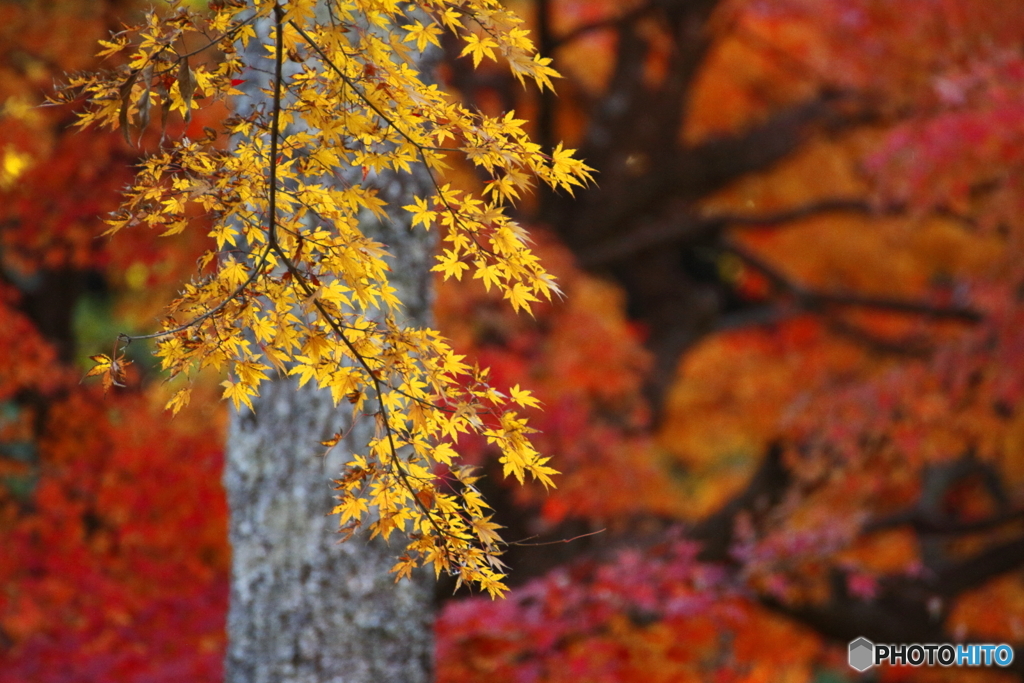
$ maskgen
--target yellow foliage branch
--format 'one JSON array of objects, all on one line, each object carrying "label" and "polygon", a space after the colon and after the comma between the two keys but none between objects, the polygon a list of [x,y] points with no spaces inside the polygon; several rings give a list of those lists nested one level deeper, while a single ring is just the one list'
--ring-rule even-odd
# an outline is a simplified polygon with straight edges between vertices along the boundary
[{"label": "yellow foliage branch", "polygon": [[[414,227],[442,226],[444,245],[434,270],[459,278],[469,271],[489,289],[496,286],[517,311],[560,290],[529,248],[528,233],[506,214],[506,206],[531,189],[534,178],[567,192],[590,181],[590,169],[560,145],[548,154],[530,140],[512,111],[497,118],[471,111],[421,79],[417,56],[448,30],[465,43],[462,54],[474,60],[503,58],[517,79],[550,88],[557,73],[536,52],[520,20],[494,0],[330,0],[320,20],[315,0],[215,0],[204,13],[179,2],[102,42],[100,55],[122,58],[123,64],[109,72],[73,75],[56,100],[86,99],[78,124],[115,127],[144,134],[157,107],[164,132],[172,112],[188,123],[194,109],[235,96],[246,67],[240,55],[261,20],[274,26],[265,56],[273,62],[268,113],[259,108],[227,118],[224,132],[240,141],[229,154],[215,147],[216,133],[167,141],[145,159],[108,232],[147,226],[171,235],[190,228],[197,213],[207,217],[217,248],[201,257],[197,275],[171,304],[163,328],[154,335],[165,371],[191,378],[204,367],[229,370],[223,396],[249,408],[271,369],[330,390],[335,404],[350,402],[354,417],[369,411],[379,427],[365,454],[354,454],[336,484],[340,525],[348,535],[368,520],[371,535],[405,534],[407,544],[394,569],[398,579],[425,563],[500,597],[504,590],[501,555],[504,544],[468,469],[458,465],[456,446],[460,434],[479,433],[499,449],[505,475],[524,481],[527,475],[550,487],[555,471],[529,442],[530,427],[511,407],[537,405],[529,392],[516,386],[509,397],[489,385],[487,369],[471,368],[436,331],[399,325],[395,320],[401,304],[388,280],[387,249],[361,231],[360,216],[386,217],[386,203],[370,185],[338,180],[378,172],[408,173],[421,164],[433,180],[433,191],[404,207]],[[443,153],[458,151],[489,177],[482,198],[456,190],[434,178],[446,168]],[[103,356],[92,375],[112,376],[113,361]],[[175,412],[188,402],[188,386],[167,404]]]}]

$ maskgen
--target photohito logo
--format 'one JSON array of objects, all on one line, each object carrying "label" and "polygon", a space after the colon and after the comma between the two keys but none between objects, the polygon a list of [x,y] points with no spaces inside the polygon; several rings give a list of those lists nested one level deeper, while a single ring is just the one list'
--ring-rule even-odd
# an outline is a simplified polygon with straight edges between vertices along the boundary
[{"label": "photohito logo", "polygon": [[1014,651],[1011,646],[1004,644],[913,644],[906,645],[884,644],[875,644],[865,638],[861,637],[849,642],[848,661],[850,666],[861,673],[871,667],[883,664],[919,666],[923,665],[960,666],[1009,666],[1014,658]]}]

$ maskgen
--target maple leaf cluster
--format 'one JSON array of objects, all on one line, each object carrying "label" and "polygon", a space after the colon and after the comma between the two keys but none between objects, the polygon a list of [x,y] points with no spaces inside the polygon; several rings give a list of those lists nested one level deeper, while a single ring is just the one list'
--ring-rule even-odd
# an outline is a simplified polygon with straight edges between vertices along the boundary
[{"label": "maple leaf cluster", "polygon": [[[241,54],[261,22],[269,25],[267,106],[226,118],[224,133],[239,141],[229,153],[216,146],[217,133],[171,141],[147,157],[109,225],[108,235],[143,226],[171,235],[182,233],[200,218],[217,246],[199,258],[199,274],[174,300],[157,338],[163,370],[191,379],[203,367],[229,371],[223,394],[237,408],[252,408],[252,399],[274,371],[329,389],[336,404],[351,404],[353,417],[374,416],[378,429],[365,454],[353,454],[336,486],[341,527],[349,535],[375,510],[370,536],[408,535],[408,546],[394,569],[399,579],[423,562],[501,595],[501,543],[469,471],[457,465],[452,446],[460,434],[478,432],[500,450],[504,473],[522,481],[528,475],[551,487],[554,471],[528,441],[531,429],[512,407],[534,404],[529,391],[515,388],[510,398],[490,386],[487,370],[471,367],[434,330],[410,328],[401,322],[401,305],[390,282],[387,248],[364,232],[365,220],[391,220],[377,188],[351,180],[353,174],[411,173],[413,164],[440,174],[450,153],[460,153],[490,178],[482,199],[434,181],[433,190],[407,206],[413,226],[441,226],[445,245],[435,269],[457,279],[468,269],[489,288],[495,285],[517,311],[560,291],[528,247],[526,233],[503,209],[537,179],[567,192],[588,182],[590,170],[559,145],[549,155],[529,140],[513,112],[495,118],[471,111],[422,79],[410,42],[422,51],[445,30],[466,41],[465,52],[477,62],[499,50],[516,78],[548,87],[555,73],[535,51],[519,19],[495,2],[424,2],[417,6],[422,19],[410,24],[408,9],[357,1],[331,4],[328,18],[318,19],[312,2],[223,3],[202,14],[177,3],[102,42],[100,55],[124,60],[115,71],[73,75],[55,101],[87,100],[78,125],[119,127],[130,143],[130,129],[147,130],[151,109],[160,108],[163,125],[177,111],[187,123],[201,101],[221,101],[240,94],[234,83],[248,76]],[[90,374],[103,375],[105,386],[118,384],[124,361],[115,354],[98,356]],[[174,413],[189,403],[188,385],[167,404]],[[219,58],[208,64],[197,61],[215,48]]]}]

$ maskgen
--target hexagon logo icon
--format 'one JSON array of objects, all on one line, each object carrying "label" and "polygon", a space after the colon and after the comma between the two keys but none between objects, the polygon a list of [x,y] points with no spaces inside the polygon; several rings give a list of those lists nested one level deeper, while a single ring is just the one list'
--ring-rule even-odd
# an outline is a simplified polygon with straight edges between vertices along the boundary
[{"label": "hexagon logo icon", "polygon": [[849,643],[849,652],[848,657],[849,665],[859,672],[863,672],[873,665],[873,658],[874,644],[862,636]]}]

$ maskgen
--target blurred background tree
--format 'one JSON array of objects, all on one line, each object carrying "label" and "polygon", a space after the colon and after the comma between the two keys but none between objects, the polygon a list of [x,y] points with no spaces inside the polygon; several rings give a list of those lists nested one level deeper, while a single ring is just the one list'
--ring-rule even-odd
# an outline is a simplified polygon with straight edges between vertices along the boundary
[{"label": "blurred background tree", "polygon": [[[125,389],[104,396],[98,385],[80,382],[91,354],[107,352],[119,331],[148,330],[182,279],[190,276],[205,243],[174,238],[161,244],[141,231],[115,242],[99,238],[106,213],[114,209],[139,154],[115,134],[73,131],[74,112],[65,108],[39,108],[46,90],[66,72],[98,67],[94,47],[133,10],[134,2],[61,0],[54,2],[2,2],[0,10],[0,293],[0,546],[0,681],[218,680],[222,675],[229,556],[226,540],[226,507],[220,482],[225,415],[213,386],[203,386],[205,398],[181,420],[169,420],[161,408],[169,394],[145,345],[130,349],[133,364]],[[191,124],[199,131],[211,120],[202,115]]]},{"label": "blurred background tree", "polygon": [[[439,77],[484,112],[515,108],[545,146],[563,138],[598,170],[598,186],[571,197],[544,195],[519,209],[540,230],[539,249],[568,295],[530,318],[509,314],[475,282],[440,284],[434,315],[461,348],[494,368],[496,383],[530,387],[544,403],[541,446],[564,472],[554,492],[506,489],[484,443],[473,448],[507,533],[515,589],[506,601],[492,602],[439,589],[446,601],[437,626],[440,681],[852,680],[844,644],[859,635],[880,642],[1024,642],[1024,329],[1021,307],[1024,7],[995,0],[747,0],[697,1],[525,0],[513,3],[564,76],[556,97],[525,92],[501,67],[476,72],[452,51],[439,65]],[[93,46],[129,7],[125,2],[1,2],[3,125],[0,129],[0,337],[0,443],[3,481],[0,533],[0,680],[220,680],[228,555],[219,469],[223,416],[213,391],[172,422],[157,409],[166,393],[143,350],[128,388],[101,399],[95,386],[78,384],[81,358],[107,349],[116,332],[148,328],[203,245],[156,243],[143,233],[95,239],[136,154],[117,136],[70,134],[70,112],[32,108],[55,75],[92,66]],[[963,670],[882,670],[883,679],[965,679]],[[465,168],[459,181],[471,188],[481,181]]]},{"label": "blurred background tree", "polygon": [[477,74],[451,59],[445,76],[482,109],[512,107],[535,123],[540,140],[567,139],[598,172],[598,186],[572,198],[548,196],[522,210],[550,231],[553,256],[567,282],[568,302],[530,320],[512,320],[467,287],[443,287],[438,314],[471,351],[542,391],[544,439],[566,474],[549,498],[513,499],[503,521],[536,544],[605,528],[605,533],[558,546],[513,546],[509,557],[523,585],[507,605],[451,603],[440,621],[442,679],[802,680],[850,677],[841,645],[861,635],[879,642],[1021,641],[1022,536],[1020,265],[1022,8],[995,2],[674,2],[581,2],[540,0],[520,5],[565,77],[556,97],[532,98],[497,75]]}]

